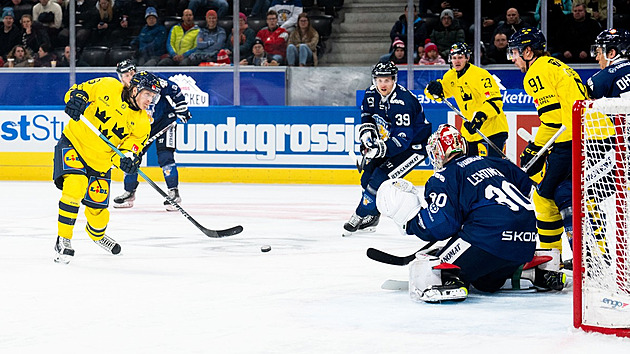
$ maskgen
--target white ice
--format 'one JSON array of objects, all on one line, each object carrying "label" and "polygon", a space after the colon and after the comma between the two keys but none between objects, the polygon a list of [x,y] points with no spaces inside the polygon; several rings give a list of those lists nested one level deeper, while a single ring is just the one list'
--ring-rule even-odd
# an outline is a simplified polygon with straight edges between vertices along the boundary
[{"label": "white ice", "polygon": [[[77,254],[68,266],[53,262],[59,192],[51,182],[0,182],[0,280],[0,353],[403,353],[630,353],[630,339],[581,332],[572,328],[572,297],[569,289],[560,293],[487,295],[473,292],[464,303],[434,305],[412,302],[406,292],[381,290],[380,286],[386,279],[407,279],[407,268],[377,263],[364,256],[368,246],[407,256],[424,244],[414,237],[401,237],[392,221],[383,219],[376,233],[341,238],[341,229],[360,198],[359,186],[212,184],[181,184],[182,206],[201,224],[210,228],[224,228],[242,223],[244,233],[223,239],[209,239],[178,212],[164,212],[160,195],[141,181],[134,208],[125,210],[112,209],[108,233],[122,245],[122,255],[110,256],[92,242],[84,232],[85,218],[81,211],[72,241]],[[112,195],[122,193],[122,183],[113,183]],[[260,252],[261,245],[272,245],[269,253]]]}]

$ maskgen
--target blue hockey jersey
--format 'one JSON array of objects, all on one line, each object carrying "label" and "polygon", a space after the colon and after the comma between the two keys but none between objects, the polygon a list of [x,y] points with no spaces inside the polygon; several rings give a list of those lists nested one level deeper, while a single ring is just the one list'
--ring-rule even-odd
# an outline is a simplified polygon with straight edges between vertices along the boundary
[{"label": "blue hockey jersey", "polygon": [[426,120],[422,107],[417,97],[401,85],[396,84],[390,95],[383,99],[374,85],[367,89],[361,105],[361,123],[374,123],[377,127],[381,139],[385,140],[387,157],[395,156],[408,149],[413,145],[417,145],[416,150],[426,151],[424,145],[432,132],[431,123]]},{"label": "blue hockey jersey", "polygon": [[592,98],[598,99],[604,97],[620,97],[620,94],[626,92],[630,91],[630,62],[626,59],[621,59],[615,61],[609,66],[599,71],[587,80],[587,84]]},{"label": "blue hockey jersey", "polygon": [[187,104],[185,98],[178,85],[171,81],[162,77],[158,76],[162,87],[158,102],[151,105],[147,111],[148,111],[152,118],[151,128],[151,132],[150,136],[153,136],[177,119],[179,115],[190,117]]},{"label": "blue hockey jersey", "polygon": [[408,223],[407,234],[413,234],[426,241],[438,241],[458,236],[469,243],[505,260],[525,263],[531,260],[535,251],[537,231],[533,204],[526,196],[530,194],[533,184],[526,174],[515,165],[507,160],[477,156],[471,157],[461,156],[446,164],[444,168],[438,171],[426,182],[424,194],[428,207],[423,209]]}]

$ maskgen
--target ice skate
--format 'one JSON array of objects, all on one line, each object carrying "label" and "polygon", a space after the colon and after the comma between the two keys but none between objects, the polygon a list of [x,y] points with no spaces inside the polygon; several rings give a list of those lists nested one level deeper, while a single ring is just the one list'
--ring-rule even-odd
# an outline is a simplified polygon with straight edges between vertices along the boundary
[{"label": "ice skate", "polygon": [[349,221],[344,224],[344,231],[341,236],[349,236],[358,231],[360,225],[363,218],[362,218],[355,213],[354,213],[349,220]]},{"label": "ice skate", "polygon": [[467,299],[468,291],[463,281],[457,277],[453,277],[445,281],[443,285],[435,285],[423,291],[420,295],[420,300],[431,303],[440,303],[444,301],[463,301]]},{"label": "ice skate", "polygon": [[68,264],[74,255],[74,250],[71,245],[71,240],[69,239],[58,236],[55,246],[55,250],[57,254],[54,261],[58,263]]},{"label": "ice skate", "polygon": [[375,232],[377,224],[379,223],[380,215],[368,215],[365,217],[361,217],[354,213],[351,217],[349,221],[344,224],[344,231],[341,236],[349,236],[357,232]]},{"label": "ice skate", "polygon": [[116,255],[120,253],[121,252],[121,248],[119,244],[113,239],[110,237],[106,235],[104,235],[101,239],[93,241],[95,242],[95,243],[108,252],[114,255]]},{"label": "ice skate", "polygon": [[363,218],[360,225],[359,226],[358,231],[367,232],[374,232],[376,231],[376,227],[379,223],[380,217],[380,215],[367,215],[367,216]]},{"label": "ice skate", "polygon": [[[178,188],[173,188],[168,191],[168,197],[172,200],[177,203],[181,203],[181,198],[178,191]],[[164,205],[167,211],[177,211],[178,209],[174,206],[167,200],[164,200]]]},{"label": "ice skate", "polygon": [[123,194],[115,198],[114,197],[114,202],[113,207],[116,208],[129,208],[133,207],[133,203],[135,200],[135,191],[125,191]]}]

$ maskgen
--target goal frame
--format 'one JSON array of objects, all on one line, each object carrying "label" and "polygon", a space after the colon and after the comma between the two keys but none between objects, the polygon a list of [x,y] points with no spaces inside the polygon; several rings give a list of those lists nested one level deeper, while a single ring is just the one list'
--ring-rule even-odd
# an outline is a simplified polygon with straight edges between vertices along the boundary
[{"label": "goal frame", "polygon": [[[583,116],[586,109],[592,108],[594,101],[590,100],[579,100],[574,103],[573,108],[572,124],[573,150],[572,181],[573,189],[572,193],[573,219],[573,318],[573,326],[588,332],[595,332],[623,337],[630,337],[630,328],[616,328],[588,325],[583,323],[583,275],[582,242],[583,233],[582,228],[583,224],[582,221],[585,216],[582,209],[585,191],[582,183],[584,158],[583,149],[584,133]],[[618,137],[621,129],[618,125],[619,118],[615,117],[615,128]],[[623,153],[627,154],[630,152],[626,147],[621,152],[616,148],[615,155]],[[619,216],[616,216],[617,222],[619,224]],[[616,205],[619,211],[620,206]]]}]

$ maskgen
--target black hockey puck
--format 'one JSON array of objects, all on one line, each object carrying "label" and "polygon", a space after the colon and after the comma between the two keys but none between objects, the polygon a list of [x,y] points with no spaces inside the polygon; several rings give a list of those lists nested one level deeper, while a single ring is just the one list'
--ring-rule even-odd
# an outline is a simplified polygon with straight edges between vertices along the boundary
[{"label": "black hockey puck", "polygon": [[261,247],[261,252],[269,252],[271,250],[271,246],[269,245],[264,245],[262,246]]}]

